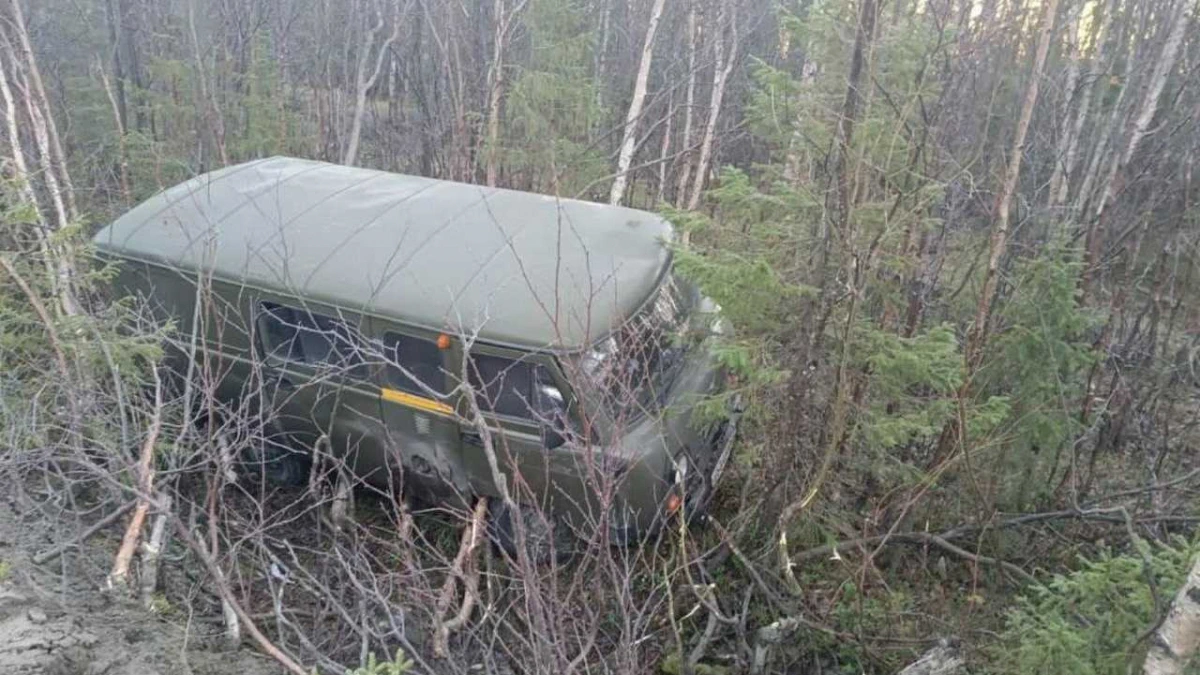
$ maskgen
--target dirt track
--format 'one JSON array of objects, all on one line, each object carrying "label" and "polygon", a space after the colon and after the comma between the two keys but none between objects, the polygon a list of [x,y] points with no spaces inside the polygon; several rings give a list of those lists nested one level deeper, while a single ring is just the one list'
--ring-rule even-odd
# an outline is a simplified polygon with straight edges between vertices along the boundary
[{"label": "dirt track", "polygon": [[204,640],[203,633],[214,633],[212,624],[193,617],[192,629],[202,626],[203,630],[186,631],[187,617],[173,611],[170,618],[158,617],[129,600],[115,599],[100,590],[106,560],[111,563],[112,533],[43,566],[34,565],[29,558],[48,547],[72,529],[52,526],[46,515],[29,511],[23,513],[11,503],[0,503],[0,675],[265,675],[280,672],[273,662],[246,648],[230,649],[220,646],[219,640]]}]

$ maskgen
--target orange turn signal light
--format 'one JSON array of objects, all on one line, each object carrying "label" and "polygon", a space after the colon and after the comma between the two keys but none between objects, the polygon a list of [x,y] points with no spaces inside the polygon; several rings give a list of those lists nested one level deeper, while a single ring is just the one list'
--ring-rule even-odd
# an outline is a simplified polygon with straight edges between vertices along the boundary
[{"label": "orange turn signal light", "polygon": [[443,333],[438,335],[436,342],[436,346],[441,350],[445,350],[450,348],[451,344],[451,337],[447,334]]},{"label": "orange turn signal light", "polygon": [[683,501],[682,497],[678,493],[673,493],[668,496],[665,504],[667,513],[672,516],[674,514],[679,510],[682,505]]}]

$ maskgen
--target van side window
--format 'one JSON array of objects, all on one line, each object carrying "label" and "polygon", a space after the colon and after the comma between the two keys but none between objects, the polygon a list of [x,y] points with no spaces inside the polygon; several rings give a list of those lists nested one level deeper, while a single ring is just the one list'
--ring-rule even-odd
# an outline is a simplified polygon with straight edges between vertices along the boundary
[{"label": "van side window", "polygon": [[311,365],[329,365],[352,370],[355,375],[360,377],[364,375],[361,371],[363,362],[360,346],[353,334],[353,329],[343,321],[304,310],[271,303],[263,303],[258,321],[260,345],[264,354],[278,358]]},{"label": "van side window", "polygon": [[426,395],[429,388],[438,393],[445,393],[445,379],[442,367],[442,352],[433,341],[411,336],[388,332],[384,337],[387,360],[387,380],[389,385],[403,391],[419,395]]},{"label": "van side window", "polygon": [[530,409],[533,404],[533,388],[534,378],[532,364],[490,355],[480,354],[470,356],[471,361],[468,368],[469,382],[479,397],[479,406],[481,411],[533,420],[534,416]]}]

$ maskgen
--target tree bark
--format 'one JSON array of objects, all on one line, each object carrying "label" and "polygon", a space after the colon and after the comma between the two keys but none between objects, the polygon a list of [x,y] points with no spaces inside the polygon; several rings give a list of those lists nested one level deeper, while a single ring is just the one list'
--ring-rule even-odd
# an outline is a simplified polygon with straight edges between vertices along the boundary
[{"label": "tree bark", "polygon": [[375,60],[368,77],[367,70],[377,34],[383,29],[385,19],[381,9],[377,9],[377,23],[367,30],[357,62],[355,82],[356,87],[355,104],[348,141],[341,163],[345,165],[352,165],[356,163],[368,93],[375,84],[381,72],[384,61],[392,45],[398,37],[401,26],[400,21],[400,9],[398,0],[394,0],[394,14],[392,20],[392,31],[375,54]]},{"label": "tree bark", "polygon": [[77,209],[75,204],[74,191],[67,168],[65,156],[51,106],[45,89],[37,59],[30,40],[20,0],[11,0],[16,37],[32,84],[32,92],[27,93],[27,99],[32,99],[29,105],[40,110],[39,114],[43,119],[44,132],[50,151],[48,157],[49,163],[57,175],[56,179],[63,191],[67,216],[71,222],[77,219]]},{"label": "tree bark", "polygon": [[1169,78],[1174,69],[1190,18],[1188,11],[1193,0],[1179,0],[1169,33],[1152,71],[1146,91],[1131,125],[1128,140],[1120,155],[1113,158],[1094,214],[1087,232],[1083,273],[1081,279],[1081,294],[1086,304],[1092,293],[1092,285],[1102,252],[1105,235],[1105,216],[1122,184],[1125,170],[1148,131],[1158,109],[1159,100]]},{"label": "tree bark", "polygon": [[[701,142],[700,151],[687,208],[692,211],[699,207],[711,161],[716,128],[719,120],[726,86],[736,59],[738,44],[736,9],[728,7],[728,0],[720,0],[716,29],[713,37],[714,51],[714,65],[709,112]],[[723,31],[727,11],[730,11],[730,46],[727,54],[725,50]]]},{"label": "tree bark", "polygon": [[1065,201],[1068,176],[1067,159],[1076,127],[1074,121],[1083,118],[1087,96],[1084,91],[1091,91],[1087,87],[1080,89],[1079,84],[1082,56],[1082,41],[1078,30],[1081,7],[1077,5],[1068,8],[1066,37],[1071,47],[1071,53],[1063,86],[1066,97],[1060,124],[1058,141],[1054,157],[1054,166],[1048,188],[1047,204],[1052,209],[1057,209]]},{"label": "tree bark", "polygon": [[[115,90],[104,69],[103,61],[97,58],[97,69],[107,96],[113,109],[114,119],[118,135],[118,177],[123,201],[126,206],[132,205],[132,196],[129,175],[129,168],[127,146],[127,129],[125,125],[126,115],[123,109],[123,87]],[[118,88],[120,82],[118,76]]]},{"label": "tree bark", "polygon": [[201,104],[205,110],[204,114],[222,167],[228,165],[229,161],[225,139],[226,135],[223,116],[217,101],[215,87],[211,87],[208,82],[195,21],[195,0],[188,0],[187,8],[188,14],[188,25],[192,43],[198,82],[200,87]]},{"label": "tree bark", "polygon": [[965,672],[965,662],[958,648],[951,641],[942,639],[933,647],[927,651],[917,660],[900,671],[897,675],[958,675]]},{"label": "tree bark", "polygon": [[1012,201],[1015,194],[1025,147],[1026,138],[1038,97],[1041,78],[1054,29],[1058,0],[1048,0],[1043,16],[1043,23],[1031,75],[1022,106],[1001,191],[996,201],[995,218],[990,240],[988,264],[974,322],[968,334],[966,357],[968,371],[972,372],[978,367],[986,340],[988,326],[997,289],[1000,264],[1007,250]]},{"label": "tree bark", "polygon": [[669,97],[665,121],[665,125],[661,142],[659,160],[657,169],[658,173],[657,189],[655,201],[655,205],[664,201],[666,193],[668,159],[672,134],[672,127],[674,116],[674,98],[673,94]]},{"label": "tree bark", "polygon": [[697,29],[695,0],[690,0],[687,24],[687,59],[688,77],[686,89],[684,109],[684,121],[682,130],[680,155],[681,159],[675,198],[676,206],[682,206],[686,198],[690,177],[690,168],[696,83],[696,55]]},{"label": "tree bark", "polygon": [[1200,645],[1200,557],[1194,563],[1183,585],[1175,596],[1166,618],[1152,637],[1143,668],[1144,675],[1181,675]]},{"label": "tree bark", "polygon": [[492,63],[489,67],[489,94],[487,124],[486,171],[486,185],[496,187],[498,179],[498,148],[500,141],[500,119],[506,81],[504,75],[504,57],[514,18],[522,12],[528,0],[522,0],[511,11],[506,9],[505,0],[494,0],[494,34]]},{"label": "tree bark", "polygon": [[610,193],[609,203],[617,206],[622,202],[628,182],[628,172],[633,158],[636,141],[636,133],[646,95],[650,69],[652,64],[655,36],[665,5],[665,0],[654,0],[642,50],[632,98],[628,109],[623,131],[623,135],[618,156],[617,171]]},{"label": "tree bark", "polygon": [[[1042,26],[1033,66],[1014,136],[1004,180],[996,201],[995,218],[990,238],[988,263],[974,321],[968,332],[964,358],[967,374],[957,396],[961,402],[970,395],[971,377],[981,363],[987,336],[987,328],[997,290],[1000,265],[1007,250],[1011,204],[1016,189],[1028,131],[1038,96],[1040,84],[1055,22],[1058,0],[1049,0],[1043,13]],[[958,441],[963,430],[957,415],[947,421],[941,432],[934,457],[935,462],[947,457],[953,444]]]},{"label": "tree bark", "polygon": [[[1096,88],[1095,82],[1090,81],[1077,88],[1077,93],[1080,97],[1078,105],[1073,107],[1075,116],[1073,123],[1067,135],[1065,151],[1056,167],[1056,171],[1061,170],[1061,177],[1057,183],[1051,178],[1050,205],[1053,210],[1062,211],[1069,201],[1071,179],[1075,174],[1079,156],[1080,143],[1084,129],[1089,118]],[[1103,44],[1116,9],[1116,0],[1109,0],[1098,28],[1094,35],[1092,46],[1093,50],[1102,49]],[[1095,80],[1101,77],[1100,67],[1093,67],[1089,73],[1089,80]],[[1104,51],[1100,51],[1097,56],[1102,59]]]}]

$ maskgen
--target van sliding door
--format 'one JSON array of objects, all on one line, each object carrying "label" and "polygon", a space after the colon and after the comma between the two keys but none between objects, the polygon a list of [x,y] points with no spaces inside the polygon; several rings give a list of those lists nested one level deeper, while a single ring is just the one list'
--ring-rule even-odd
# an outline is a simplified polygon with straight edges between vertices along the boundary
[{"label": "van sliding door", "polygon": [[316,450],[320,456],[314,456],[314,468],[322,472],[337,468],[342,463],[353,469],[360,454],[377,455],[380,428],[378,393],[372,385],[374,365],[362,333],[362,316],[329,307],[288,298],[263,296],[256,299],[256,347],[263,361],[263,400],[271,406],[270,413],[294,450],[311,454]]}]

